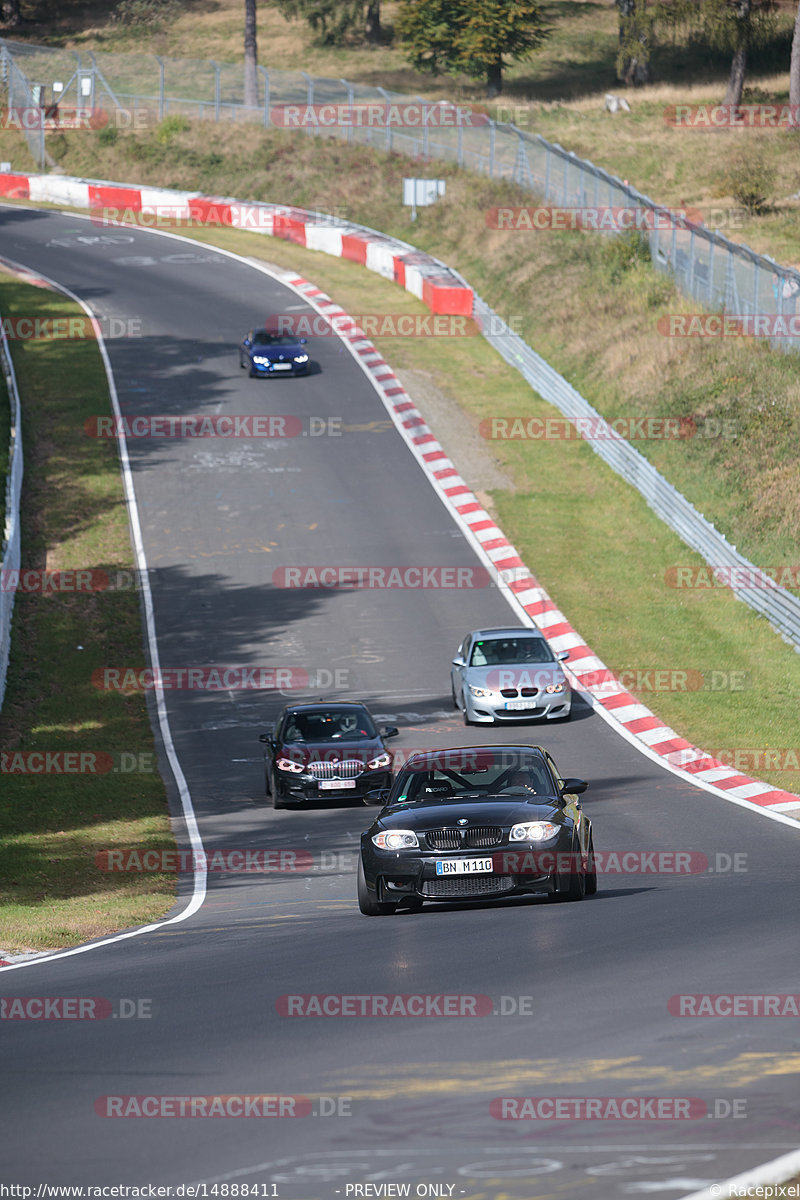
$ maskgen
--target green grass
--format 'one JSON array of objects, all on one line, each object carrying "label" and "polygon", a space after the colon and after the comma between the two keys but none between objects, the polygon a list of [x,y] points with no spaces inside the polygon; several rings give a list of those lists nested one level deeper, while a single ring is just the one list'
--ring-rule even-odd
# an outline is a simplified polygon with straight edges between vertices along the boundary
[{"label": "green grass", "polygon": [[[0,947],[7,951],[37,950],[65,946],[162,916],[174,901],[175,877],[104,873],[95,864],[95,855],[103,849],[125,847],[174,848],[167,815],[164,784],[155,768],[153,737],[143,697],[103,692],[91,684],[91,672],[111,661],[144,662],[138,595],[135,591],[100,592],[77,594],[16,594],[7,694],[0,718],[0,744],[6,763],[13,767],[13,755],[40,752],[135,755],[145,770],[66,774],[3,774],[0,819]],[[23,568],[65,570],[90,567],[113,572],[132,567],[127,516],[115,444],[86,437],[82,424],[89,416],[110,411],[107,384],[96,342],[90,340],[13,342],[12,351],[22,399],[25,470],[23,490]],[[66,299],[0,275],[0,312],[4,318],[61,318],[82,311]]]}]

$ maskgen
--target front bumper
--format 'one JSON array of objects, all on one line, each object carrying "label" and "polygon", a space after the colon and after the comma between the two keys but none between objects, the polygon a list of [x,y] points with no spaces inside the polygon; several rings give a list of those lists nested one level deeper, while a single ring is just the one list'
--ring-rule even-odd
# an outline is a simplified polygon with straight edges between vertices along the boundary
[{"label": "front bumper", "polygon": [[[386,900],[414,897],[428,900],[473,899],[503,895],[552,893],[567,886],[569,875],[585,867],[572,852],[568,839],[560,839],[547,848],[518,843],[488,850],[462,850],[445,853],[417,852],[386,852],[362,842],[362,852],[367,888]],[[492,858],[492,871],[467,874],[437,874],[436,863],[464,859]]]},{"label": "front bumper", "polygon": [[467,691],[465,698],[468,719],[476,724],[511,723],[517,723],[521,721],[563,719],[570,715],[572,698],[570,691],[549,695],[539,695],[529,701],[530,707],[519,709],[505,709],[506,700],[499,692],[486,697],[476,698]]},{"label": "front bumper", "polygon": [[264,376],[281,375],[289,376],[307,374],[309,367],[309,362],[299,364],[292,362],[279,362],[257,363],[250,359],[250,368],[254,375]]},{"label": "front bumper", "polygon": [[[385,770],[378,770],[365,772],[352,781],[326,780],[322,781],[300,776],[294,773],[282,772],[275,770],[275,785],[279,790],[282,799],[299,802],[310,799],[333,800],[345,798],[363,799],[368,792],[380,789],[388,789],[392,782],[392,772]],[[320,787],[321,782],[328,783],[344,782],[355,786],[332,787]]]}]

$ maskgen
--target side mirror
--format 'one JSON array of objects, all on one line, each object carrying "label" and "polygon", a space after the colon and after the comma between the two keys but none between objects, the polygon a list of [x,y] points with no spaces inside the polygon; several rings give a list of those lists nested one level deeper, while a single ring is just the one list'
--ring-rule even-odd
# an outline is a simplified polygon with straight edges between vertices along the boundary
[{"label": "side mirror", "polygon": [[364,794],[363,803],[368,806],[384,806],[386,803],[390,794],[390,789],[375,789]]},{"label": "side mirror", "polygon": [[557,653],[556,660],[560,662],[565,660],[569,658],[570,654],[570,650],[567,650]]},{"label": "side mirror", "polygon": [[246,336],[243,340],[243,345],[246,346],[250,346],[251,342],[250,338]]},{"label": "side mirror", "polygon": [[389,726],[385,726],[380,731],[382,738],[391,738],[399,735],[399,730],[397,727]]},{"label": "side mirror", "polygon": [[462,667],[466,665],[466,663],[463,657],[458,654],[452,661],[452,665],[459,667]]},{"label": "side mirror", "polygon": [[304,336],[299,339],[300,344],[304,345],[307,344],[307,340]]},{"label": "side mirror", "polygon": [[274,745],[273,734],[274,731],[270,731],[259,734],[259,742]]},{"label": "side mirror", "polygon": [[569,794],[580,794],[586,791],[588,786],[587,782],[578,778],[569,778],[564,780],[560,792],[562,796]]}]

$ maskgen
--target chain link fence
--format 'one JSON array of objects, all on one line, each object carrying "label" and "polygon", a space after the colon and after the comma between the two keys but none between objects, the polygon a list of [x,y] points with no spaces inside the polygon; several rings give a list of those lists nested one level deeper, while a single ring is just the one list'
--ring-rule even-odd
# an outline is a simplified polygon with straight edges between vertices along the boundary
[{"label": "chain link fence", "polygon": [[[793,318],[800,295],[800,273],[658,204],[618,178],[537,135],[493,120],[474,110],[332,78],[314,78],[303,72],[258,67],[249,104],[245,103],[245,66],[198,59],[175,59],[149,54],[80,53],[5,41],[0,43],[0,64],[10,103],[29,103],[32,96],[57,97],[68,104],[105,108],[134,124],[179,114],[196,119],[294,128],[309,135],[333,137],[421,159],[446,161],[493,178],[511,180],[552,204],[572,209],[605,208],[643,213],[642,232],[648,237],[653,267],[671,276],[680,292],[697,300],[702,308],[743,318],[742,330],[760,328],[774,346],[795,350],[800,340],[779,320]],[[27,136],[38,165],[45,163],[44,132],[37,129]],[[410,128],[401,115],[413,103],[425,117],[419,128]],[[323,120],[325,108],[339,114],[341,119]]]},{"label": "chain link fence", "polygon": [[23,460],[20,403],[16,378],[4,327],[0,320],[0,366],[5,382],[10,412],[10,433],[8,470],[6,481],[4,524],[0,570],[0,709],[4,698],[10,649],[12,616],[15,594],[13,581],[21,563],[20,503],[23,473]]}]

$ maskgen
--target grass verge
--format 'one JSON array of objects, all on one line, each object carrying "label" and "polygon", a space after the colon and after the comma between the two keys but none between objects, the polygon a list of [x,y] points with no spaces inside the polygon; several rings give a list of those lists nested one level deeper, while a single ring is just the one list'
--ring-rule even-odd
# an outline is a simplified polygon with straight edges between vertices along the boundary
[{"label": "grass verge", "polygon": [[[143,697],[102,692],[91,684],[91,673],[116,655],[123,661],[138,661],[142,654],[141,619],[137,592],[131,590],[49,594],[17,593],[7,694],[0,718],[3,805],[0,809],[0,946],[10,953],[67,946],[163,916],[175,898],[175,876],[108,874],[94,865],[97,852],[110,848],[172,848],[164,786],[156,767],[153,737]],[[23,493],[23,566],[30,570],[65,571],[90,567],[112,574],[132,567],[128,522],[115,444],[86,437],[82,422],[109,407],[108,389],[101,358],[94,340],[13,342],[12,353],[21,392],[25,466]],[[0,275],[0,313],[5,318],[60,319],[82,313],[70,300]]]}]

